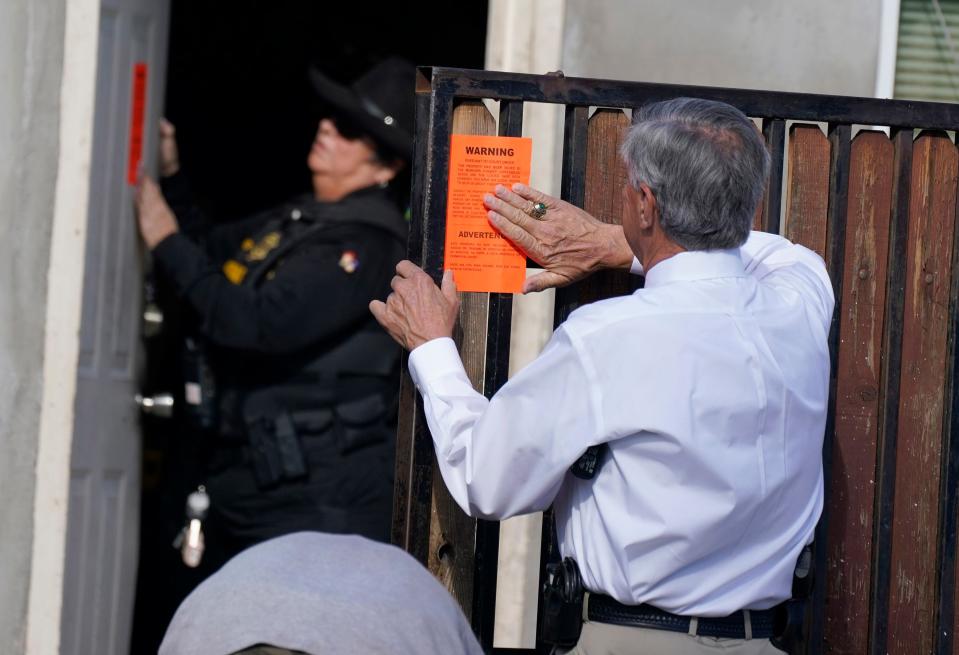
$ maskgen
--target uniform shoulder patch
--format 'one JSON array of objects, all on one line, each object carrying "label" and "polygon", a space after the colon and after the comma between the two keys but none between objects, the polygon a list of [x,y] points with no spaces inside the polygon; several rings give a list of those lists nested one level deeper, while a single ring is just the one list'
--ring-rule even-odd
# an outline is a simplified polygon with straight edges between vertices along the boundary
[{"label": "uniform shoulder patch", "polygon": [[347,273],[354,273],[358,268],[360,263],[356,252],[352,250],[344,250],[339,260],[338,265]]}]

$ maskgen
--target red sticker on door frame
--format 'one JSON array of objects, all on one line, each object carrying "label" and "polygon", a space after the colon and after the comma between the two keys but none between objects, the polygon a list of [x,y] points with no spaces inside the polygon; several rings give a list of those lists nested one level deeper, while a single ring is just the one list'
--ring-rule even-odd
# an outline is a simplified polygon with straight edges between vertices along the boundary
[{"label": "red sticker on door frame", "polygon": [[143,146],[143,135],[147,82],[147,64],[143,62],[135,62],[133,69],[131,118],[127,177],[128,184],[132,185],[136,183],[137,177],[137,171],[141,162]]}]

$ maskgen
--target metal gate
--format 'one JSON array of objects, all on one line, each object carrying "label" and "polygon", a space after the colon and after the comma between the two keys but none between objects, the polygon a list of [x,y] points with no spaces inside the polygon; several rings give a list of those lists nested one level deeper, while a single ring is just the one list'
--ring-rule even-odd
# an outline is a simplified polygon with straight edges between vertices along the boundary
[{"label": "metal gate", "polygon": [[[759,121],[773,160],[770,185],[756,218],[756,228],[785,235],[823,255],[830,272],[837,301],[829,342],[832,361],[831,395],[824,450],[827,500],[816,538],[818,579],[810,618],[808,653],[958,653],[956,598],[956,521],[959,474],[959,433],[951,419],[959,410],[956,340],[959,272],[956,223],[959,152],[947,130],[959,129],[959,105],[642,83],[436,68],[419,70],[416,94],[416,142],[409,255],[438,281],[442,273],[450,139],[451,133],[521,135],[524,102],[556,103],[566,106],[561,196],[607,222],[619,222],[623,169],[616,151],[631,108],[683,95],[725,101]],[[431,569],[458,598],[486,650],[491,650],[499,524],[466,517],[448,494],[434,466],[433,446],[414,385],[404,372],[401,394],[393,539]],[[489,398],[507,380],[511,307],[510,295],[465,293],[462,302],[460,352],[474,386]],[[628,275],[606,272],[556,293],[555,322],[559,325],[578,305],[630,291]],[[482,99],[499,101],[498,121],[485,109]]]}]

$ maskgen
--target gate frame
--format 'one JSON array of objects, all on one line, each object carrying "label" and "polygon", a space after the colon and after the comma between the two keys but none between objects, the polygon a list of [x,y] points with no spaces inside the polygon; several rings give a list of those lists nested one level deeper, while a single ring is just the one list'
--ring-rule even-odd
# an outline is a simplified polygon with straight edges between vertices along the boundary
[{"label": "gate frame", "polygon": [[[952,104],[564,77],[562,73],[535,75],[421,66],[416,80],[414,161],[411,201],[412,217],[407,255],[438,282],[442,276],[450,142],[455,102],[492,100],[500,102],[499,135],[521,136],[524,101],[565,105],[561,198],[580,207],[584,206],[587,125],[590,107],[627,109],[684,95],[725,102],[762,121],[763,133],[774,160],[762,209],[761,229],[779,234],[787,120],[826,123],[832,154],[828,211],[826,260],[837,300],[828,342],[831,359],[830,398],[823,452],[823,467],[828,500],[832,459],[847,200],[853,126],[887,126],[897,147],[896,183],[908,189],[914,130],[959,130],[959,105]],[[430,553],[431,514],[459,510],[448,496],[434,498],[435,457],[420,398],[404,364],[401,382],[392,540],[424,564],[437,561],[454,592],[458,582],[466,580],[472,599],[458,598],[485,650],[492,649],[499,525],[495,522],[473,520],[474,530],[442,532],[436,552]],[[890,353],[883,366],[877,464],[877,478],[869,652],[885,653],[891,567],[890,559],[903,322],[909,193],[894,193],[890,227],[890,262],[904,262],[888,270],[883,352]],[[959,385],[953,384],[959,363],[956,311],[959,292],[959,248],[953,243],[943,424],[942,491],[959,487],[959,433],[951,428],[952,416],[959,414]],[[936,653],[952,653],[952,627],[954,620],[957,492],[940,495]],[[489,398],[507,380],[511,310],[510,294],[490,294],[486,323],[484,393]],[[815,585],[806,652],[823,652],[825,584]],[[578,284],[557,291],[555,325],[559,325],[580,303]],[[816,568],[822,581],[826,568],[826,530],[830,506],[827,501],[816,534]],[[543,562],[548,555],[550,521],[544,519]],[[498,653],[532,653],[527,649],[494,649]]]}]

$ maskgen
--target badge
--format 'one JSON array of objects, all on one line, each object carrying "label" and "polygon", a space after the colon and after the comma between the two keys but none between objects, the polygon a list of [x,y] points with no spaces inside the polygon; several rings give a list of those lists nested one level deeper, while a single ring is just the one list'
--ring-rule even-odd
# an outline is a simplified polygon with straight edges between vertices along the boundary
[{"label": "badge", "polygon": [[269,253],[278,246],[281,240],[281,233],[273,231],[269,233],[249,248],[245,248],[246,242],[240,246],[246,251],[246,259],[251,262],[260,261],[266,258]]},{"label": "badge", "polygon": [[238,285],[242,283],[248,271],[247,267],[239,262],[231,259],[226,261],[223,265],[222,269],[224,274],[233,284]]},{"label": "badge", "polygon": [[345,250],[340,257],[338,264],[346,273],[352,273],[356,271],[359,266],[359,260],[355,252],[351,250]]}]

